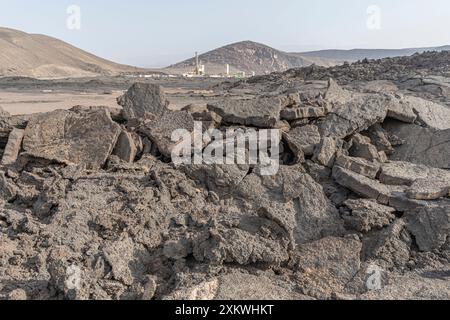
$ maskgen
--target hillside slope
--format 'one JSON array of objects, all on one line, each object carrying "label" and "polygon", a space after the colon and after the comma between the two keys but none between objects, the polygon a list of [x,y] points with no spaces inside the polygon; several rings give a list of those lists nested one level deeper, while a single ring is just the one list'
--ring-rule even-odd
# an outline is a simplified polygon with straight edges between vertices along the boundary
[{"label": "hillside slope", "polygon": [[0,28],[0,76],[22,76],[38,78],[86,77],[86,76],[109,75],[114,75],[126,72],[131,72],[138,71],[138,69],[130,66],[121,65],[98,57],[59,40],[48,36],[31,34],[7,28]]}]

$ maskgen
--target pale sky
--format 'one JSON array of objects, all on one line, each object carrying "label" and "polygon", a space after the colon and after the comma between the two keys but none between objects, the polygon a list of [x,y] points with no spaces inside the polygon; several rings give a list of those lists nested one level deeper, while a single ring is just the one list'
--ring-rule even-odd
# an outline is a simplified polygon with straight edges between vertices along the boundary
[{"label": "pale sky", "polygon": [[[234,42],[249,40],[263,43],[281,50],[292,51],[302,51],[322,49],[383,48],[427,47],[450,44],[450,1],[446,0],[253,0],[126,0],[42,0],[38,1],[22,0],[0,0],[0,26],[53,36],[102,57],[122,63],[147,67],[156,67],[168,65],[192,56],[195,51],[204,52]],[[80,7],[81,30],[67,29],[67,9],[71,4]]]}]

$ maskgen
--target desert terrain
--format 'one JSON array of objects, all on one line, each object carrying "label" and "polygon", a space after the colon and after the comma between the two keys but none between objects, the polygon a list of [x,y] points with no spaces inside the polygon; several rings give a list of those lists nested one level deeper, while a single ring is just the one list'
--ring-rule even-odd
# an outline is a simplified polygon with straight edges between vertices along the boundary
[{"label": "desert terrain", "polygon": [[13,115],[28,114],[51,111],[58,109],[69,109],[76,105],[87,106],[105,106],[113,108],[121,108],[117,103],[117,98],[123,94],[131,85],[134,81],[144,83],[154,83],[160,85],[164,88],[173,109],[179,109],[193,103],[205,103],[213,98],[216,94],[210,88],[224,80],[206,78],[186,79],[182,78],[174,79],[140,79],[121,77],[102,77],[52,80],[38,80],[31,78],[7,78],[0,78],[0,106],[6,111]]},{"label": "desert terrain", "polygon": [[[303,53],[288,53],[251,41],[235,43],[200,55],[163,69],[153,70],[131,67],[104,60],[53,38],[0,28],[0,300],[403,300],[450,299],[450,52],[441,47],[429,52],[425,49],[326,51]],[[200,63],[206,65],[206,73],[200,71]]]},{"label": "desert terrain", "polygon": [[[0,132],[2,159],[0,174],[0,298],[16,300],[30,299],[197,300],[245,299],[306,300],[450,299],[450,73],[448,52],[429,52],[406,57],[364,61],[331,67],[310,66],[241,80],[228,80],[204,78],[142,79],[113,77],[55,80],[38,80],[27,78],[3,78],[0,82],[1,113]],[[180,146],[171,136],[178,128],[195,137],[195,121],[202,121],[203,129],[234,130],[232,145],[246,138],[247,129],[259,132],[269,129],[280,133],[276,141],[270,140],[270,157],[278,161],[278,170],[268,175],[262,153],[257,164],[194,164],[175,161],[174,149]],[[198,152],[229,143],[228,139],[208,139],[205,135]]]}]

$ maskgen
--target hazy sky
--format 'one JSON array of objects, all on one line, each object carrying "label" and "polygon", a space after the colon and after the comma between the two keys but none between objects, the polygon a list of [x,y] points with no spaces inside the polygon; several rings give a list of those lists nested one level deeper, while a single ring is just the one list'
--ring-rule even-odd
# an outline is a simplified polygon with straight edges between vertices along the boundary
[{"label": "hazy sky", "polygon": [[[229,43],[245,40],[251,40],[267,44],[281,50],[301,51],[330,48],[348,49],[353,48],[393,48],[434,46],[450,44],[450,1],[446,0],[235,0],[76,0],[69,1],[63,0],[0,0],[0,26],[9,27],[32,33],[42,33],[62,39],[76,46],[101,56],[118,62],[149,67],[167,65],[192,56],[195,51],[204,52]],[[78,5],[81,11],[81,30],[71,30],[67,28],[67,8],[71,5]]]}]

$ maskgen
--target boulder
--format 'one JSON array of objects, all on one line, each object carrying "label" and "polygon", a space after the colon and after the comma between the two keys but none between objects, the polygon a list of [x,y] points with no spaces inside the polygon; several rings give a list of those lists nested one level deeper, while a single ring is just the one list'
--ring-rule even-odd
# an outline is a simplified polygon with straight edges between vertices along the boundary
[{"label": "boulder", "polygon": [[406,124],[394,122],[385,123],[385,127],[389,133],[394,135],[405,141],[403,145],[396,147],[395,152],[391,157],[391,160],[403,161],[415,163],[437,168],[450,169],[450,129],[437,131],[432,129],[422,127],[412,124]]},{"label": "boulder", "polygon": [[399,90],[399,89],[396,84],[392,81],[388,80],[374,80],[372,81],[364,82],[361,84],[361,88],[363,92],[369,93],[392,94],[396,94]]},{"label": "boulder", "polygon": [[394,208],[399,212],[406,213],[415,210],[415,209],[424,207],[429,205],[430,201],[418,200],[409,198],[405,192],[393,192],[389,200],[389,206],[390,206]]},{"label": "boulder", "polygon": [[378,300],[382,301],[391,300],[415,301],[420,300],[428,301],[433,300],[446,300],[450,299],[450,287],[448,284],[448,272],[426,268],[429,270],[416,270],[405,274],[404,272],[392,273],[390,275],[389,284],[380,290],[374,290],[366,293],[359,298],[364,300]]},{"label": "boulder", "polygon": [[233,272],[219,277],[220,284],[215,299],[218,300],[280,300],[309,300],[309,298],[297,292],[296,288],[291,283],[287,282],[281,277],[275,276],[269,272],[256,275],[249,274],[238,272]]},{"label": "boulder", "polygon": [[389,155],[393,153],[394,149],[392,145],[391,138],[387,132],[382,128],[381,124],[378,123],[371,127],[370,127],[366,134],[371,140],[371,141],[379,151],[383,151],[385,154]]},{"label": "boulder", "polygon": [[411,187],[406,190],[407,196],[412,199],[421,200],[436,200],[440,198],[450,196],[450,179],[436,178],[438,179],[419,179],[414,182]]},{"label": "boulder", "polygon": [[169,158],[171,157],[173,148],[177,146],[180,142],[176,142],[172,141],[172,134],[177,130],[185,130],[192,133],[194,130],[194,119],[190,113],[183,111],[177,111],[173,112],[167,112],[160,118],[147,124],[141,131],[150,138],[152,142],[156,145],[161,154]]},{"label": "boulder", "polygon": [[408,222],[407,227],[410,232],[414,235],[417,245],[421,251],[430,251],[440,249],[450,237],[450,201],[446,200],[438,202],[431,202],[425,206],[417,208],[406,215],[406,217]]},{"label": "boulder", "polygon": [[336,154],[338,150],[342,145],[342,141],[329,137],[324,137],[321,141],[315,150],[313,158],[313,161],[328,168],[332,168],[334,164],[336,158]]},{"label": "boulder", "polygon": [[[68,110],[78,113],[83,113],[95,111],[102,109],[103,109],[110,113],[112,120],[119,123],[124,122],[125,119],[123,117],[123,112],[122,108],[118,107],[98,106],[87,106],[77,105]],[[18,119],[15,119],[16,123]]]},{"label": "boulder", "polygon": [[347,169],[359,174],[363,175],[372,179],[375,179],[377,175],[380,170],[380,165],[378,162],[365,160],[367,159],[350,157],[341,154],[337,158],[335,164],[340,167]]},{"label": "boulder", "polygon": [[257,171],[250,174],[237,186],[234,196],[238,202],[249,206],[252,210],[269,219],[277,222],[292,238],[297,245],[310,241],[317,240],[325,236],[340,235],[342,231],[342,222],[336,209],[325,195],[323,188],[298,166],[281,166],[277,176],[260,176]]},{"label": "boulder", "polygon": [[297,126],[290,126],[292,125],[288,122],[284,120],[280,120],[274,127],[274,129],[278,129],[279,130],[283,133],[286,133],[290,131],[292,127],[293,128]]},{"label": "boulder", "polygon": [[366,130],[373,125],[380,122],[383,122],[386,117],[387,113],[386,98],[378,95],[364,94],[355,94],[357,93],[351,95],[351,99],[343,103],[336,103],[333,109],[324,119],[319,125],[319,129],[322,135],[326,137],[345,138],[354,133]]},{"label": "boulder", "polygon": [[374,229],[381,229],[392,223],[396,217],[395,215],[396,209],[383,205],[378,204],[376,201],[367,199],[358,199],[356,200],[347,200],[344,204],[349,210],[348,214],[344,215],[343,217],[347,227],[353,230],[366,233]]},{"label": "boulder", "polygon": [[13,128],[9,136],[8,142],[5,148],[1,162],[2,165],[10,165],[16,162],[17,159],[22,146],[22,142],[24,134],[24,130],[22,129]]},{"label": "boulder", "polygon": [[406,185],[410,186],[412,184],[417,180],[421,179],[438,180],[444,180],[450,181],[450,171],[430,167],[423,165],[416,164],[403,161],[389,161],[389,162],[382,164],[379,178],[382,183],[392,185]]},{"label": "boulder", "polygon": [[207,227],[204,232],[199,238],[194,240],[193,253],[196,260],[202,262],[208,262],[215,265],[220,265],[224,263],[234,263],[240,265],[249,265],[257,263],[268,265],[279,265],[289,259],[288,253],[290,240],[289,236],[283,228],[272,219],[245,214],[238,215],[229,213],[215,224]]},{"label": "boulder", "polygon": [[399,268],[405,267],[410,258],[411,245],[413,241],[406,228],[406,222],[402,219],[397,220],[388,227],[371,234],[363,240],[363,259],[366,261],[375,261],[376,265],[386,269]]},{"label": "boulder", "polygon": [[185,111],[190,113],[195,121],[201,121],[203,125],[203,130],[206,131],[212,128],[216,128],[221,123],[222,119],[217,113],[209,111],[206,104],[190,104],[182,109],[181,111]]},{"label": "boulder", "polygon": [[401,191],[405,189],[401,187],[393,188],[383,184],[376,180],[371,179],[365,176],[361,175],[349,170],[336,166],[333,169],[333,177],[337,183],[349,189],[358,194],[368,198],[373,199],[377,201],[382,204],[388,204],[392,192],[397,191]]},{"label": "boulder", "polygon": [[258,98],[260,99],[246,100],[230,100],[232,99],[225,100],[212,104],[208,104],[208,110],[212,111],[221,116],[224,122],[231,124],[235,124],[265,128],[273,128],[280,119],[281,103],[280,98]]},{"label": "boulder", "polygon": [[144,118],[148,112],[156,117],[160,117],[169,110],[167,108],[169,104],[160,86],[155,84],[135,83],[131,87],[124,95],[118,98],[118,104],[122,106],[123,110],[123,115],[126,120],[139,119]]},{"label": "boulder", "polygon": [[404,98],[408,101],[408,103],[417,115],[417,120],[421,123],[426,125],[427,127],[438,130],[445,130],[450,129],[450,108],[418,97],[409,96]]},{"label": "boulder", "polygon": [[362,244],[357,238],[351,236],[346,238],[328,237],[303,245],[299,248],[293,259],[298,263],[296,277],[305,294],[311,295],[321,299],[329,299],[334,295],[343,292],[347,283],[353,279],[358,272],[361,266],[360,256],[362,248]]},{"label": "boulder", "polygon": [[321,107],[301,106],[303,107],[295,107],[283,109],[280,114],[282,120],[292,121],[300,119],[318,118],[326,116],[326,112],[325,108]]},{"label": "boulder", "polygon": [[9,201],[15,198],[15,197],[19,191],[18,187],[8,178],[6,176],[4,172],[0,170],[0,199],[4,200],[5,201]]},{"label": "boulder", "polygon": [[281,104],[283,108],[285,107],[298,106],[301,102],[300,94],[298,92],[296,93],[290,93],[285,95],[279,96],[280,100],[281,100]]},{"label": "boulder", "polygon": [[325,100],[335,105],[345,104],[346,103],[352,99],[352,94],[350,91],[346,90],[339,86],[339,85],[335,80],[331,79],[329,79],[328,83],[328,87],[325,94]]},{"label": "boulder", "polygon": [[207,190],[215,192],[221,195],[227,195],[229,196],[247,175],[250,169],[250,165],[229,165],[225,164],[221,165],[217,164],[202,164],[200,165],[184,165],[180,167],[188,176],[204,185]]},{"label": "boulder", "polygon": [[371,142],[370,138],[357,133],[352,138],[352,146],[349,152],[351,156],[356,157],[367,159],[369,161],[385,159],[380,154],[375,146]]},{"label": "boulder", "polygon": [[448,196],[450,187],[450,171],[430,167],[401,161],[392,161],[382,165],[382,168],[380,176],[380,181],[386,184],[393,185],[405,185],[410,187],[406,189],[406,193],[409,198],[417,200],[433,200]]},{"label": "boulder", "polygon": [[181,239],[177,241],[172,240],[165,243],[163,248],[163,252],[164,256],[170,259],[176,260],[180,260],[186,258],[192,251],[192,249],[188,240],[186,239]]},{"label": "boulder", "polygon": [[414,111],[412,106],[409,102],[408,98],[402,96],[396,95],[395,97],[391,96],[389,99],[387,117],[393,119],[407,123],[412,123],[416,122],[417,116]]},{"label": "boulder", "polygon": [[187,288],[181,288],[172,292],[172,293],[163,297],[163,300],[170,301],[176,300],[177,301],[183,300],[186,301],[210,301],[214,299],[217,294],[219,286],[219,280],[215,278],[214,279],[197,284],[191,286]]},{"label": "boulder", "polygon": [[119,136],[115,147],[112,154],[117,156],[124,161],[130,163],[134,161],[138,152],[132,133],[122,130],[121,134]]},{"label": "boulder", "polygon": [[114,147],[121,131],[119,125],[112,121],[108,111],[103,109],[93,111],[80,114],[68,111],[59,110],[47,113],[37,115],[30,120],[24,132],[23,145],[23,149],[27,156],[49,160],[67,164],[85,164],[87,169],[99,169],[103,166]]},{"label": "boulder", "polygon": [[24,289],[15,289],[8,294],[8,300],[13,301],[24,301],[28,300],[27,293]]},{"label": "boulder", "polygon": [[11,122],[9,115],[5,114],[1,116],[0,117],[0,146],[2,147],[6,145],[8,141],[9,135],[13,128]]},{"label": "boulder", "polygon": [[190,301],[213,300],[219,301],[238,300],[308,300],[312,299],[299,293],[293,285],[282,277],[273,275],[271,272],[262,272],[257,275],[238,270],[234,270],[229,273],[219,276],[188,287],[183,287],[164,297],[163,300],[186,300]]},{"label": "boulder", "polygon": [[305,125],[307,126],[297,127],[293,129],[288,132],[283,134],[284,139],[293,153],[297,156],[297,159],[303,159],[303,155],[312,156],[314,152],[315,147],[321,142],[321,137],[318,130],[317,126],[313,125]]}]

